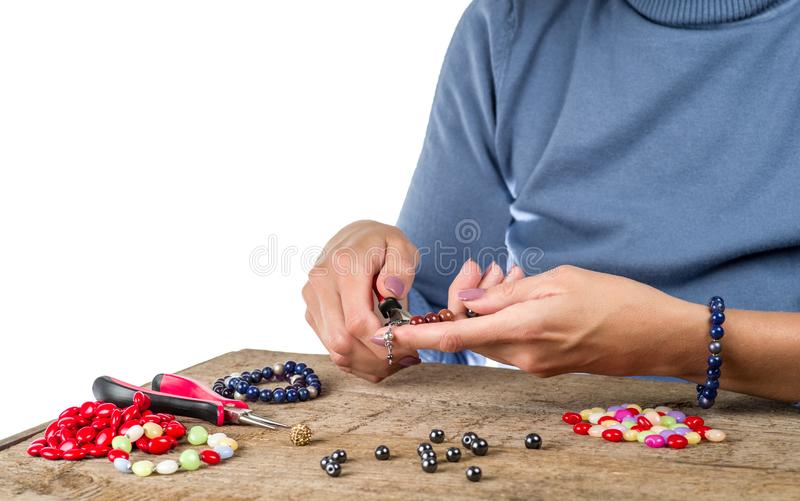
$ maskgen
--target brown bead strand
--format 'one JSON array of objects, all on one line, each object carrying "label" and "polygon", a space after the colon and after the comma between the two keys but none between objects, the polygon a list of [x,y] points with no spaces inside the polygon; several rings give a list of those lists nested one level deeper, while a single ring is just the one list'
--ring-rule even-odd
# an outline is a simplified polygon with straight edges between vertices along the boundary
[{"label": "brown bead strand", "polygon": [[410,325],[417,325],[427,323],[432,323],[450,321],[454,321],[454,314],[448,309],[441,309],[438,314],[433,312],[429,312],[423,316],[417,315],[412,317],[409,322]]}]

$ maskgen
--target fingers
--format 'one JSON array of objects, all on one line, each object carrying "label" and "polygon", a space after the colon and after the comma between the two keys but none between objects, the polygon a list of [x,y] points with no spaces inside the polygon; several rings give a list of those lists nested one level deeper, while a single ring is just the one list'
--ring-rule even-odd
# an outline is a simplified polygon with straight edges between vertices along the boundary
[{"label": "fingers", "polygon": [[403,235],[397,236],[390,234],[387,238],[381,267],[375,285],[381,295],[385,297],[393,297],[399,299],[405,298],[412,286],[418,261],[418,251]]},{"label": "fingers", "polygon": [[499,284],[504,280],[505,276],[502,269],[496,262],[492,262],[484,274],[478,286],[479,288],[486,289],[493,287]]},{"label": "fingers", "polygon": [[497,285],[484,289],[472,289],[459,292],[459,297],[466,307],[482,315],[492,314],[512,305],[534,299],[540,299],[558,293],[551,273],[540,274],[522,279],[522,273],[517,266],[518,271],[511,269],[508,279]]},{"label": "fingers", "polygon": [[456,318],[465,318],[466,308],[458,298],[458,294],[460,290],[474,288],[478,286],[482,279],[482,275],[479,265],[474,261],[470,259],[463,264],[461,269],[454,279],[449,288],[448,293],[448,307],[454,314]]}]

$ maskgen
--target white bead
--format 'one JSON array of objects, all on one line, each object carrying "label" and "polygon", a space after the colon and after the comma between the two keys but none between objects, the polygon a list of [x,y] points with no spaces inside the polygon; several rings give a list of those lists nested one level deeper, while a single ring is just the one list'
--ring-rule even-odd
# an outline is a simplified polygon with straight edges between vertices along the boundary
[{"label": "white bead", "polygon": [[650,421],[652,425],[658,425],[660,422],[660,416],[654,409],[653,411],[645,413],[645,417]]},{"label": "white bead", "polygon": [[129,442],[134,442],[140,439],[144,435],[144,430],[142,426],[137,424],[130,427],[124,435],[131,441]]},{"label": "white bead", "polygon": [[598,413],[600,412],[596,413],[591,413],[589,416],[589,422],[592,424],[598,424],[599,419],[603,417],[604,417],[604,413]]},{"label": "white bead", "polygon": [[242,394],[237,391],[237,392],[234,393],[234,399],[244,401],[246,400],[246,395],[244,394]]},{"label": "white bead", "polygon": [[657,412],[663,412],[665,415],[673,410],[670,407],[666,406],[658,406],[653,409]]},{"label": "white bead", "polygon": [[241,373],[239,372],[234,372],[229,376],[230,378],[237,377],[237,378],[241,376]]},{"label": "white bead", "polygon": [[212,449],[216,447],[222,439],[227,438],[227,435],[224,433],[216,433],[209,435],[207,441],[207,445]]},{"label": "white bead", "polygon": [[294,375],[290,377],[290,384],[293,385],[298,382],[303,380],[304,378],[304,376],[300,375]]},{"label": "white bead", "polygon": [[157,464],[155,470],[160,474],[172,474],[176,472],[179,467],[178,463],[174,460],[165,460]]}]

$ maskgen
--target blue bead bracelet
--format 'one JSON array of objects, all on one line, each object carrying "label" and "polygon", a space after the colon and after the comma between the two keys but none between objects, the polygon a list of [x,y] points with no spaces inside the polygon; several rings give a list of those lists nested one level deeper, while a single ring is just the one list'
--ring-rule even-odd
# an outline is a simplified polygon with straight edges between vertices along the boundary
[{"label": "blue bead bracelet", "polygon": [[704,409],[708,409],[714,405],[719,387],[719,380],[721,373],[721,367],[723,360],[721,355],[722,347],[721,341],[724,335],[724,329],[722,326],[725,320],[725,304],[723,299],[718,296],[714,296],[709,301],[708,305],[710,313],[710,333],[711,341],[708,346],[708,349],[710,354],[707,360],[708,365],[706,374],[707,378],[704,384],[697,385],[697,401],[699,406]]},{"label": "blue bead bracelet", "polygon": [[[216,379],[212,386],[212,390],[223,397],[253,402],[258,401],[276,403],[290,403],[306,401],[317,397],[321,394],[322,388],[321,382],[314,370],[302,362],[298,363],[290,360],[285,362],[250,371],[235,373]],[[287,382],[291,384],[285,388],[265,389],[260,389],[257,384],[270,381],[279,382]]]}]

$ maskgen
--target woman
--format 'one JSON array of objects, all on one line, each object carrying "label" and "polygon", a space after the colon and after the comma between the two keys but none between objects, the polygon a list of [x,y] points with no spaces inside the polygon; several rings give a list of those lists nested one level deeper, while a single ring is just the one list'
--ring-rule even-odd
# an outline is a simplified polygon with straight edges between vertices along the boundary
[{"label": "woman", "polygon": [[[310,323],[340,368],[374,382],[421,359],[478,364],[484,357],[543,376],[572,372],[681,377],[707,386],[704,404],[713,403],[716,387],[709,379],[709,297],[722,296],[729,307],[725,312],[721,388],[787,401],[800,400],[800,312],[800,296],[800,79],[800,0],[637,0],[513,1],[485,0],[472,3],[457,27],[442,69],[422,154],[396,228],[364,220],[345,227],[330,241],[303,291]],[[396,365],[386,366],[380,317],[373,312],[372,277],[381,294],[409,300],[413,312],[446,306],[456,314],[457,321],[396,328],[394,345]],[[456,256],[466,261],[458,272],[449,265]],[[465,319],[467,308],[481,315]]]}]

